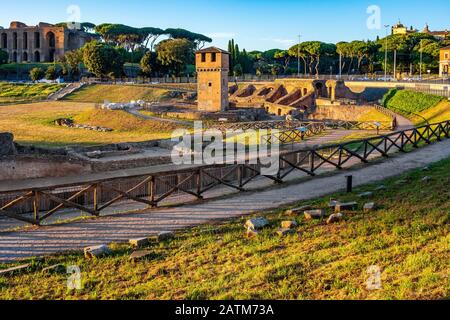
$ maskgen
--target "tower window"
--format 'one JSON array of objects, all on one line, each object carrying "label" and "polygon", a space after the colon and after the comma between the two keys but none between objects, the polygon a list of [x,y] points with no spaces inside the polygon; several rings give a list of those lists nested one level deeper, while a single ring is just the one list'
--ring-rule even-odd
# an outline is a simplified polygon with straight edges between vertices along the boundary
[{"label": "tower window", "polygon": [[201,53],[201,62],[206,62],[206,53]]},{"label": "tower window", "polygon": [[212,87],[212,83],[210,81],[208,84],[209,87]]},{"label": "tower window", "polygon": [[216,54],[217,53],[212,53],[211,56],[211,60],[212,62],[216,62],[217,59]]}]

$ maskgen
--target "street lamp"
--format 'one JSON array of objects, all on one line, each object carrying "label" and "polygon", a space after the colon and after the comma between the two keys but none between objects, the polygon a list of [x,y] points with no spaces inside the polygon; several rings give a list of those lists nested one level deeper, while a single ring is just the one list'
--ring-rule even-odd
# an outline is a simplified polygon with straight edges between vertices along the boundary
[{"label": "street lamp", "polygon": [[385,40],[385,65],[384,80],[386,83],[387,79],[387,64],[388,52],[387,48],[388,44],[388,38],[387,40],[388,34],[388,28],[391,26],[389,25],[384,25],[385,29],[385,35],[386,33]]},{"label": "street lamp", "polygon": [[298,52],[297,50],[298,56],[298,76],[300,79],[300,49],[301,39],[301,35],[299,35],[298,38],[299,38],[298,47]]},{"label": "street lamp", "polygon": [[421,39],[420,42],[420,72],[419,79],[422,80],[422,73],[423,57],[423,48],[422,43],[423,39]]}]

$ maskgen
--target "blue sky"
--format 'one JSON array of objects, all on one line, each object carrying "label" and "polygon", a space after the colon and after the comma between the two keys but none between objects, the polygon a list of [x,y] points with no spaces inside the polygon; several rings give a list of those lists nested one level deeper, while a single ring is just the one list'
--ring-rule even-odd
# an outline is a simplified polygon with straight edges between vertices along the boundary
[{"label": "blue sky", "polygon": [[163,28],[178,27],[209,35],[214,39],[214,45],[225,48],[229,39],[234,38],[241,47],[250,50],[264,50],[272,48],[288,48],[298,40],[298,35],[302,34],[302,41],[317,40],[328,42],[373,39],[378,35],[384,35],[384,29],[369,29],[366,24],[369,17],[367,10],[370,5],[377,5],[380,9],[381,16],[380,25],[393,24],[400,19],[406,25],[422,29],[427,21],[432,31],[450,29],[450,20],[448,16],[450,5],[448,0],[411,1],[389,0],[374,0],[370,1],[358,0],[326,0],[318,1],[296,0],[211,0],[207,1],[203,0],[94,0],[53,0],[22,0],[3,3],[0,13],[0,26],[7,27],[10,21],[17,20],[32,25],[41,21],[53,23],[71,20],[67,8],[73,4],[80,8],[81,21],[89,21],[97,24],[105,22],[120,23],[136,26],[153,26]]}]

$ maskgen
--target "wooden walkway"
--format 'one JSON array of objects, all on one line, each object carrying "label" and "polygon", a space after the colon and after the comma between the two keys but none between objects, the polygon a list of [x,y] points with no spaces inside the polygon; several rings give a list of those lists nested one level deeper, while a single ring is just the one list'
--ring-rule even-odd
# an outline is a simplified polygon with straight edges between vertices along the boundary
[{"label": "wooden walkway", "polygon": [[[6,233],[0,233],[0,263],[10,262],[21,259],[54,254],[61,252],[81,249],[86,246],[116,242],[124,242],[131,238],[143,237],[155,234],[161,231],[176,230],[201,224],[210,223],[218,219],[222,220],[280,207],[288,205],[292,203],[317,198],[344,189],[345,185],[345,176],[350,172],[346,170],[335,175],[315,178],[301,183],[282,186],[263,191],[238,194],[227,198],[170,208],[165,208],[137,213],[105,217],[93,220],[40,228],[32,230]],[[371,164],[355,170],[351,170],[354,180],[355,186],[359,186],[399,175],[412,169],[419,168],[450,157],[450,139],[406,154],[401,154],[379,163]]]}]

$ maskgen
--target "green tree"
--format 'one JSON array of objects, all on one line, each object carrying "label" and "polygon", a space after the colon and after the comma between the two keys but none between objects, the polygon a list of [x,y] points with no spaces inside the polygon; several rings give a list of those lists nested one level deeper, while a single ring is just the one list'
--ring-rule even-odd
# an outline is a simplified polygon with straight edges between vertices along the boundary
[{"label": "green tree", "polygon": [[8,62],[8,53],[5,51],[4,50],[0,50],[0,65],[5,64]]},{"label": "green tree", "polygon": [[82,49],[83,53],[83,61],[88,70],[92,73],[97,77],[103,77],[108,76],[111,72],[120,77],[123,71],[123,66],[124,62],[122,57],[115,48],[107,44],[98,42],[97,41],[93,41],[86,44]]},{"label": "green tree", "polygon": [[242,75],[243,73],[243,68],[241,64],[238,64],[234,66],[233,71],[233,75],[237,77]]},{"label": "green tree", "polygon": [[29,75],[32,81],[35,82],[36,82],[42,79],[44,76],[45,75],[43,70],[40,68],[37,67],[30,70]]},{"label": "green tree", "polygon": [[46,71],[45,74],[45,78],[48,80],[53,80],[57,79],[58,75],[58,72],[55,66],[49,66]]},{"label": "green tree", "polygon": [[83,62],[83,53],[81,49],[76,50],[67,52],[63,58],[63,63],[67,65],[68,72],[72,77],[81,75],[80,74],[80,67]]},{"label": "green tree", "polygon": [[155,69],[155,62],[156,58],[154,53],[150,51],[147,51],[144,55],[140,63],[140,66],[143,74],[147,76],[150,76],[151,74]]},{"label": "green tree", "polygon": [[170,71],[171,71],[177,75],[181,75],[183,71],[185,71],[188,64],[194,63],[194,49],[195,45],[190,41],[186,39],[171,39],[160,42],[156,47],[157,57],[157,61],[163,66],[168,67]]}]

